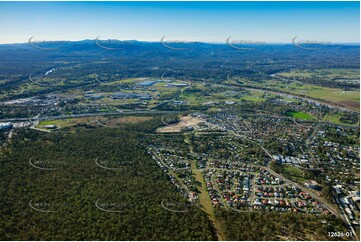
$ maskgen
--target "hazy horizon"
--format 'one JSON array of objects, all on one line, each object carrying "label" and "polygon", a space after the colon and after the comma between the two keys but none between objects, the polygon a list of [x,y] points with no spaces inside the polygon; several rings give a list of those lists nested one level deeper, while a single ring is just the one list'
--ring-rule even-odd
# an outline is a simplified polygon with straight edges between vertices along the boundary
[{"label": "hazy horizon", "polygon": [[207,43],[224,43],[229,36],[234,40],[261,41],[272,44],[277,43],[284,44],[292,42],[292,38],[298,36],[299,40],[338,43],[360,43],[359,2],[0,2],[0,44],[25,43],[34,35],[34,39],[51,41],[60,40],[77,41],[87,39],[92,40],[99,36],[103,39],[115,39],[159,42],[163,36],[167,36],[167,40],[188,41],[195,41]]},{"label": "hazy horizon", "polygon": [[[35,39],[36,36],[31,36],[34,37],[32,41],[35,42],[47,41],[62,42],[73,42],[92,41],[96,41],[97,38],[91,39],[90,38],[84,39],[76,39],[72,40],[62,39]],[[160,40],[150,40],[128,39],[119,39],[111,38],[107,39],[99,38],[100,41],[114,40],[123,41],[135,41],[145,43],[161,43],[162,41]],[[224,42],[199,41],[195,40],[184,41],[185,44],[198,43],[223,45],[221,44],[227,45],[226,39],[226,37]],[[322,45],[360,45],[360,42],[331,42]],[[257,45],[292,45],[292,39],[288,42],[267,42]],[[25,44],[29,44],[29,38],[27,41],[21,42],[0,43],[0,45],[8,45]],[[182,40],[167,39],[163,42],[181,41]],[[301,39],[299,38],[300,41],[305,41],[307,40]],[[311,41],[313,40],[309,40],[307,41]],[[243,40],[246,41],[248,40]]]}]

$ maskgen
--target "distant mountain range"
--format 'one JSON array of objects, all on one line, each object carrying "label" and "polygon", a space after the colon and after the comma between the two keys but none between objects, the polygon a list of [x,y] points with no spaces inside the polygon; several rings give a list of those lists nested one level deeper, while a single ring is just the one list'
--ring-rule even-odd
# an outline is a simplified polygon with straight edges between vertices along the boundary
[{"label": "distant mountain range", "polygon": [[[25,70],[37,69],[43,66],[51,68],[55,62],[68,63],[84,63],[100,61],[120,62],[129,67],[144,68],[155,66],[154,68],[166,68],[170,65],[174,68],[180,68],[186,71],[199,66],[212,66],[212,68],[236,68],[248,71],[260,71],[268,73],[291,68],[325,68],[329,67],[352,68],[359,68],[359,58],[360,48],[358,44],[312,44],[298,44],[302,47],[308,47],[304,50],[293,44],[237,44],[232,42],[220,44],[195,42],[187,43],[174,41],[148,42],[133,40],[122,41],[113,39],[105,40],[59,41],[48,42],[34,41],[31,38],[30,43],[14,44],[0,44],[0,72],[9,72],[13,74]],[[28,68],[18,68],[20,63]]]}]

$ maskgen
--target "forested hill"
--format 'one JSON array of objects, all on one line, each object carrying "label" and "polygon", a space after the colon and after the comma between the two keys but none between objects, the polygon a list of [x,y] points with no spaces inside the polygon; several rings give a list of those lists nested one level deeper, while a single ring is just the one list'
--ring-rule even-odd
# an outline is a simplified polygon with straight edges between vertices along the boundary
[{"label": "forested hill", "polygon": [[[18,133],[9,151],[2,159],[0,172],[1,180],[0,201],[1,207],[0,240],[216,240],[212,226],[206,215],[198,207],[190,206],[187,213],[177,213],[166,210],[161,205],[163,200],[172,203],[185,203],[184,199],[172,186],[167,177],[147,153],[140,142],[144,137],[144,132],[150,132],[161,123],[158,118],[141,124],[127,124],[114,128],[90,128],[86,126],[73,129],[67,129],[58,133],[47,134],[32,130],[23,130]],[[101,168],[95,162],[96,157],[101,166],[115,166],[122,169],[110,170]],[[30,158],[33,165],[45,168],[56,168],[49,170],[38,169],[29,164]],[[117,161],[113,164],[103,162],[110,160]]]}]

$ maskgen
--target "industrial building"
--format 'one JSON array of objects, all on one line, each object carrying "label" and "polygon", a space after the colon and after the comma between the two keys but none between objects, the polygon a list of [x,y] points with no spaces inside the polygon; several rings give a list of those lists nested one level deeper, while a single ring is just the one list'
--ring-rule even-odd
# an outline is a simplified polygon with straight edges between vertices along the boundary
[{"label": "industrial building", "polygon": [[0,130],[9,129],[11,129],[13,127],[12,123],[8,122],[6,123],[0,123]]}]

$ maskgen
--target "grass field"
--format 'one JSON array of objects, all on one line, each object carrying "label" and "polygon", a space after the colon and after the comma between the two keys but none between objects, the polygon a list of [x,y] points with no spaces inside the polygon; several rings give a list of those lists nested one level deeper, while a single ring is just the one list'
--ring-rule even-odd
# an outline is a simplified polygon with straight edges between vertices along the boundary
[{"label": "grass field", "polygon": [[278,73],[277,75],[285,77],[311,77],[315,76],[320,77],[326,79],[340,79],[338,78],[347,79],[359,79],[360,75],[358,69],[308,69],[306,70],[296,70],[288,72]]},{"label": "grass field", "polygon": [[244,101],[261,102],[265,101],[266,99],[261,96],[265,93],[264,92],[250,91],[252,92],[240,93],[236,94],[238,95],[230,94],[226,93],[228,92],[210,93],[212,94],[206,96],[201,93],[194,93],[184,92],[179,95],[179,98],[189,103],[190,104],[194,104],[198,105],[202,104],[206,102],[222,102],[229,101],[240,102]]},{"label": "grass field", "polygon": [[70,127],[80,123],[86,123],[91,121],[91,117],[87,118],[82,118],[64,119],[53,120],[41,121],[38,126],[39,127],[41,127],[47,125],[57,125],[63,128],[66,127]]},{"label": "grass field", "polygon": [[[303,85],[299,83],[286,84],[286,87],[291,92],[297,94],[301,94],[306,95],[312,98],[316,98],[334,102],[347,106],[355,110],[359,109],[360,98],[360,94],[359,90],[355,90],[347,91],[341,89],[324,87],[307,84]],[[301,77],[310,78],[315,77],[330,81],[345,80],[358,82],[360,77],[360,73],[358,69],[309,69],[305,70],[296,70],[288,72],[280,73],[276,75],[282,76],[288,78],[292,81],[292,77]]]},{"label": "grass field", "polygon": [[317,86],[311,85],[304,85],[302,86],[296,86],[293,90],[295,93],[302,94],[312,97],[337,102],[348,100],[358,102],[360,101],[359,92],[360,91],[345,91],[341,89],[324,87]]},{"label": "grass field", "polygon": [[255,82],[249,81],[245,83],[258,87],[263,88],[270,88],[276,91],[280,91],[292,94],[301,95],[312,98],[322,100],[329,101],[343,105],[348,107],[354,110],[358,110],[360,101],[360,94],[359,90],[346,91],[339,88],[334,88],[324,87],[308,84],[302,84],[294,82],[290,83],[285,83],[281,81],[274,80],[270,80],[266,82]]},{"label": "grass field", "polygon": [[307,113],[292,111],[287,111],[286,114],[288,116],[293,117],[297,119],[311,120],[315,118],[311,115]]},{"label": "grass field", "polygon": [[[74,125],[82,123],[94,123],[95,121],[95,117],[89,117],[85,118],[81,118],[61,119],[55,120],[41,121],[37,127],[41,128],[42,126],[49,125],[57,125],[61,127],[61,128],[74,126]],[[140,123],[152,119],[152,117],[142,116],[123,116],[125,117],[113,118],[109,118],[109,124],[111,125],[115,125],[119,123]]]},{"label": "grass field", "polygon": [[287,176],[287,177],[294,181],[301,183],[305,182],[307,180],[304,177],[304,172],[300,169],[296,167],[289,165],[283,165],[283,173],[288,175]]},{"label": "grass field", "polygon": [[183,100],[190,104],[201,104],[208,101],[211,101],[211,98],[197,95],[198,94],[189,93],[185,93],[185,92],[179,95],[179,97],[180,100]]},{"label": "grass field", "polygon": [[244,100],[256,102],[260,102],[265,101],[265,99],[259,96],[255,95],[245,95],[240,99]]}]

